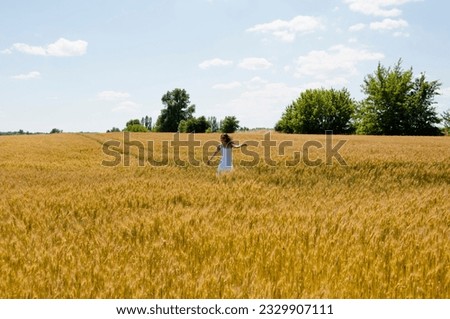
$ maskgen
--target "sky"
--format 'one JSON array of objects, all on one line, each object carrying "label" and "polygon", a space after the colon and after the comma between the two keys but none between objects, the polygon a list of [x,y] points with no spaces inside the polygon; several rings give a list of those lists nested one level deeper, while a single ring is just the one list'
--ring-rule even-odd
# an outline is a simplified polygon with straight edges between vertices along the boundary
[{"label": "sky", "polygon": [[450,108],[450,18],[450,2],[433,0],[167,0],[29,0],[0,0],[0,131],[49,132],[53,127],[68,132],[103,132],[114,127],[124,128],[127,120],[151,116],[155,122],[163,107],[161,99],[164,94],[176,88],[185,89],[196,108],[195,116],[214,116],[219,120],[227,116],[236,116],[242,126],[250,128],[272,128],[289,105],[306,89],[321,88],[347,89],[356,101],[364,98],[361,88],[364,78],[375,71],[379,63],[389,68],[401,58],[404,70],[412,68],[416,77],[424,72],[428,81],[438,80],[442,85],[435,106],[439,113]]}]

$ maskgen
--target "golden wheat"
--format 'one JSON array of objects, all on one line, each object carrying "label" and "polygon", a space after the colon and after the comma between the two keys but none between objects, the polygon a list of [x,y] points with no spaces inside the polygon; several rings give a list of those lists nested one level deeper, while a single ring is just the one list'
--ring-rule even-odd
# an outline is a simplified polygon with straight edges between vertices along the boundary
[{"label": "golden wheat", "polygon": [[[133,141],[141,141],[145,146],[144,153],[130,143],[129,155],[130,166],[103,167],[101,162],[112,158],[102,152],[102,144],[114,140],[121,141],[121,147],[109,146],[125,154],[122,133],[108,134],[66,134],[0,137],[0,298],[450,298],[450,211],[449,196],[450,174],[450,139],[446,137],[396,137],[334,136],[334,145],[339,140],[349,140],[339,151],[348,165],[342,166],[334,159],[332,165],[307,166],[303,161],[293,166],[285,166],[309,139],[325,144],[325,136],[271,134],[275,142],[293,141],[282,156],[274,146],[271,154],[277,166],[269,166],[261,160],[257,165],[239,165],[241,160],[249,161],[249,156],[239,150],[234,151],[235,171],[217,179],[215,167],[204,164],[180,166],[173,162],[173,149],[169,148],[169,164],[159,167],[148,165],[148,140],[152,140],[155,159],[162,159],[162,142],[174,140],[174,134],[143,133],[130,135]],[[262,133],[235,133],[234,138],[240,141],[263,141]],[[309,155],[310,160],[325,160],[325,148],[313,147]],[[209,140],[219,140],[217,134],[199,134],[194,137],[204,145]],[[203,153],[200,146],[190,155],[201,161]],[[248,147],[263,158],[263,147]],[[182,148],[180,159],[188,159],[188,148]],[[182,134],[180,138],[186,141],[189,136]]]}]

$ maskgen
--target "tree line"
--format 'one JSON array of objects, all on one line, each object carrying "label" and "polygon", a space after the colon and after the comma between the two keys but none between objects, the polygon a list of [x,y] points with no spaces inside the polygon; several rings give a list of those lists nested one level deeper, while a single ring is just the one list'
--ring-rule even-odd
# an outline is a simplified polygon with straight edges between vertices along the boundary
[{"label": "tree line", "polygon": [[366,76],[361,87],[365,97],[362,101],[356,102],[350,95],[346,88],[340,90],[330,89],[312,89],[302,92],[297,100],[287,106],[281,118],[275,125],[275,130],[286,133],[322,133],[326,130],[331,130],[337,134],[349,134],[353,133],[375,135],[441,135],[441,129],[436,125],[442,122],[444,126],[444,131],[448,134],[450,126],[450,110],[439,116],[434,106],[434,98],[438,95],[441,84],[437,81],[427,81],[424,72],[414,79],[412,68],[405,70],[401,67],[402,61],[401,59],[392,67],[386,67],[379,64],[374,73]]},{"label": "tree line", "polygon": [[[232,133],[239,129],[246,129],[239,126],[239,120],[234,116],[227,116],[223,119],[219,121],[213,116],[207,118],[204,116],[194,117],[195,105],[190,103],[190,95],[183,89],[177,88],[164,94],[161,100],[164,106],[155,124],[152,126],[152,117],[144,116],[141,120],[137,119],[133,119],[127,122],[124,131],[133,132],[170,132],[193,133],[211,133],[215,132]],[[115,127],[107,132],[116,132],[121,130]]]},{"label": "tree line", "polygon": [[[439,135],[443,132],[450,133],[450,109],[439,116],[434,106],[434,98],[439,95],[440,81],[428,81],[422,72],[419,77],[414,78],[412,67],[406,70],[402,68],[401,58],[393,67],[385,67],[379,63],[375,71],[365,77],[361,88],[366,97],[361,101],[355,101],[346,88],[339,90],[333,89],[310,89],[303,91],[297,99],[287,106],[280,119],[275,125],[274,130],[285,133],[312,134],[322,134],[329,129],[336,134],[400,135]],[[216,117],[194,116],[196,106],[190,102],[190,95],[183,89],[177,88],[164,94],[161,100],[164,106],[154,125],[151,117],[145,116],[141,120],[135,119],[127,122],[124,131],[139,132],[175,132],[192,133],[219,132],[232,133],[239,129],[248,130],[239,126],[239,122],[235,116],[227,116],[219,122]],[[442,122],[445,129],[441,130],[437,125]],[[117,127],[110,131],[120,131]]]}]

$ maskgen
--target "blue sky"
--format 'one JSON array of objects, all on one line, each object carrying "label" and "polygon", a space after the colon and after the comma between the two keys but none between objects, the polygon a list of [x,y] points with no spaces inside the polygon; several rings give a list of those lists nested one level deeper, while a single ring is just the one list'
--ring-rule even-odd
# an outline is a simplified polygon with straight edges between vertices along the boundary
[{"label": "blue sky", "polygon": [[438,80],[442,83],[441,94],[436,100],[439,113],[450,108],[450,25],[448,15],[450,5],[447,1],[417,0],[273,0],[160,0],[102,1],[98,0],[10,1],[0,0],[0,132],[17,130],[49,132],[54,127],[68,132],[89,131],[105,131],[114,127],[123,128],[127,120],[150,115],[155,123],[162,107],[161,96],[173,88],[184,88],[190,95],[191,103],[196,105],[196,115],[215,116],[220,119],[227,115],[236,115],[243,127],[273,127],[287,106],[307,88],[347,88],[355,99],[363,99],[360,87],[365,76],[373,72],[379,62],[386,66],[392,66],[402,57],[404,69],[412,67],[416,75],[425,72],[428,80]]}]

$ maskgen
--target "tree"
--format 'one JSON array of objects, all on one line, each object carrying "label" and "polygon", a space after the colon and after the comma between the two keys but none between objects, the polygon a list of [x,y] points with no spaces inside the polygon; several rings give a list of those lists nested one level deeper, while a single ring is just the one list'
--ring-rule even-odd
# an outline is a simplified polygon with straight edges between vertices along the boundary
[{"label": "tree", "polygon": [[276,132],[290,133],[294,133],[294,129],[293,128],[295,123],[294,114],[295,113],[294,104],[290,104],[292,105],[288,105],[285,109],[285,111],[282,115],[281,119],[276,123],[274,128]]},{"label": "tree", "polygon": [[161,113],[156,122],[155,127],[155,131],[166,132],[176,132],[181,121],[190,119],[195,111],[195,105],[190,105],[190,98],[188,93],[183,89],[177,88],[164,94],[161,100],[165,107],[161,111]]},{"label": "tree", "polygon": [[355,107],[355,103],[351,98],[349,93],[345,88],[341,90],[329,89],[320,88],[322,89],[310,89],[302,92],[297,100],[287,107],[281,118],[275,125],[275,130],[287,133],[320,134],[327,130],[331,130],[337,134],[348,133],[352,131],[351,119],[354,113]]},{"label": "tree", "polygon": [[114,127],[110,130],[107,130],[107,133],[114,132],[119,132],[122,130],[118,129],[120,128]]},{"label": "tree", "polygon": [[145,127],[150,131],[152,130],[152,118],[146,115],[145,117],[142,117],[140,124]]},{"label": "tree", "polygon": [[152,129],[152,117],[146,116],[145,117],[144,121],[144,125],[150,132]]},{"label": "tree", "polygon": [[445,131],[448,136],[450,133],[450,109],[448,110],[443,112],[442,114],[442,118],[444,126]]},{"label": "tree", "polygon": [[418,78],[414,79],[412,67],[408,70],[403,70],[401,66],[402,60],[400,59],[394,67],[386,68],[379,63],[376,71],[372,74],[365,77],[362,90],[367,96],[361,103],[358,109],[357,122],[357,132],[362,134],[407,135],[434,135],[439,134],[438,128],[434,125],[440,121],[434,107],[434,98],[438,93],[439,88],[441,84],[437,81],[427,82],[423,73]]},{"label": "tree", "polygon": [[59,129],[55,128],[53,128],[50,132],[50,134],[53,134],[62,133],[63,131]]},{"label": "tree", "polygon": [[182,133],[186,133],[187,131],[187,121],[185,120],[181,120],[178,126],[178,132]]},{"label": "tree", "polygon": [[204,116],[201,116],[198,118],[193,117],[187,120],[181,120],[178,127],[178,131],[184,133],[205,133],[208,128],[210,127],[208,122]]},{"label": "tree", "polygon": [[148,129],[143,125],[141,123],[138,119],[134,119],[132,120],[131,120],[126,123],[126,128],[123,130],[126,132],[148,132]]},{"label": "tree", "polygon": [[239,121],[237,120],[235,116],[227,116],[221,121],[220,128],[221,132],[224,133],[234,133],[239,127]]},{"label": "tree", "polygon": [[210,126],[210,124],[205,117],[206,116],[199,116],[201,117],[197,118],[195,130],[196,133],[205,133],[208,129]]},{"label": "tree", "polygon": [[207,120],[209,124],[209,131],[213,133],[219,131],[219,123],[217,121],[216,117],[212,116],[207,118],[209,119]]},{"label": "tree", "polygon": [[440,123],[441,121],[433,104],[435,104],[434,97],[439,94],[439,88],[441,84],[437,81],[432,81],[430,82],[426,81],[425,74],[422,73],[419,77],[414,80],[413,87],[413,94],[408,95],[406,103],[406,115],[405,134],[410,135],[440,135],[440,129],[434,125]]}]

